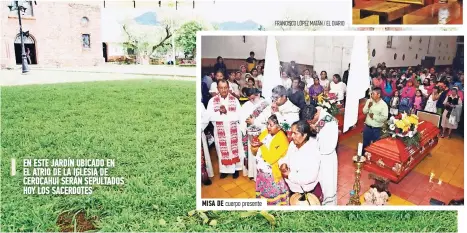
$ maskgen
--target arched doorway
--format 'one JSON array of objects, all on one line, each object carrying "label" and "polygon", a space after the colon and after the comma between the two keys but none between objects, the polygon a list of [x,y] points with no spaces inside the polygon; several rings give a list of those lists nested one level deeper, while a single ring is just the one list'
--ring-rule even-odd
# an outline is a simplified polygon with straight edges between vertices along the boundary
[{"label": "arched doorway", "polygon": [[107,45],[104,41],[103,46],[103,56],[105,60],[105,62],[108,62],[108,54],[107,49]]},{"label": "arched doorway", "polygon": [[[30,35],[27,37],[23,37],[23,40],[25,48],[26,54],[29,49],[30,61],[27,63],[33,64],[37,64],[37,59],[36,46],[34,38]],[[19,34],[18,34],[15,39],[14,43],[15,55],[16,64],[22,64],[22,55],[21,42],[21,38]]]}]

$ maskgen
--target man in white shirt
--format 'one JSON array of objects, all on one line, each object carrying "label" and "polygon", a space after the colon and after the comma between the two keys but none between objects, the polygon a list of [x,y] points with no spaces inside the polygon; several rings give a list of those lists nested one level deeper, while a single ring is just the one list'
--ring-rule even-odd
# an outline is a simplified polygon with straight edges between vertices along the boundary
[{"label": "man in white shirt", "polygon": [[203,117],[202,122],[206,125],[210,120],[214,126],[214,132],[216,151],[218,156],[220,173],[220,178],[222,179],[226,178],[228,174],[233,174],[234,179],[238,178],[239,172],[243,167],[242,161],[244,160],[244,150],[242,144],[242,134],[239,126],[239,122],[241,107],[238,99],[233,96],[229,93],[229,85],[228,81],[222,79],[218,81],[217,88],[219,94],[210,99],[206,113]]}]

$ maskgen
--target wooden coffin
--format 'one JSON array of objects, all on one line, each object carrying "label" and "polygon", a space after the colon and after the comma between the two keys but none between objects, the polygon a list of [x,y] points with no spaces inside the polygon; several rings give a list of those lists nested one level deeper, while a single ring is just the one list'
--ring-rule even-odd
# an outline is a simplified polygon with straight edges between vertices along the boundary
[{"label": "wooden coffin", "polygon": [[364,165],[364,169],[378,176],[389,180],[396,183],[400,182],[419,162],[423,160],[438,143],[438,138],[439,130],[436,126],[429,122],[425,121],[418,126],[418,131],[421,135],[420,143],[418,146],[406,147],[401,139],[389,137],[390,138],[385,138],[375,142],[366,148],[365,156],[367,160]]}]

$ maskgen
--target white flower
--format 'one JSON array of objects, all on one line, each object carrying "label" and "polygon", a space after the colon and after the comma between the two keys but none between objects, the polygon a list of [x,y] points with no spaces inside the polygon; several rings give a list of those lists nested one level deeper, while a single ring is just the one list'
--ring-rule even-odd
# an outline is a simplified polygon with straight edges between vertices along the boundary
[{"label": "white flower", "polygon": [[414,135],[413,131],[409,131],[408,133],[408,137],[412,138]]},{"label": "white flower", "polygon": [[393,134],[392,137],[395,138],[396,136],[396,134]]},{"label": "white flower", "polygon": [[391,116],[389,120],[392,122],[396,121],[395,120],[395,117],[393,116]]},{"label": "white flower", "polygon": [[325,107],[330,108],[331,107],[330,103],[326,102],[324,105]]},{"label": "white flower", "polygon": [[389,126],[390,130],[394,131],[396,127],[394,124],[392,124]]}]

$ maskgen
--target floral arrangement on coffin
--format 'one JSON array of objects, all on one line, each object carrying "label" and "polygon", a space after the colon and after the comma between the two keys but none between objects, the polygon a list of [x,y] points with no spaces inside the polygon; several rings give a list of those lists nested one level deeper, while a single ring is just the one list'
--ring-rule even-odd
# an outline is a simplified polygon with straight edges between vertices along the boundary
[{"label": "floral arrangement on coffin", "polygon": [[324,95],[323,93],[319,95],[317,101],[319,106],[326,110],[328,113],[335,117],[339,112],[339,109],[337,99],[335,95]]},{"label": "floral arrangement on coffin", "polygon": [[394,116],[389,119],[385,125],[383,131],[383,137],[387,137],[400,138],[404,143],[408,147],[418,145],[420,140],[420,136],[421,136],[419,132],[417,132],[417,128],[419,123],[418,118],[414,113],[409,115],[405,114],[400,114],[394,117]]}]

